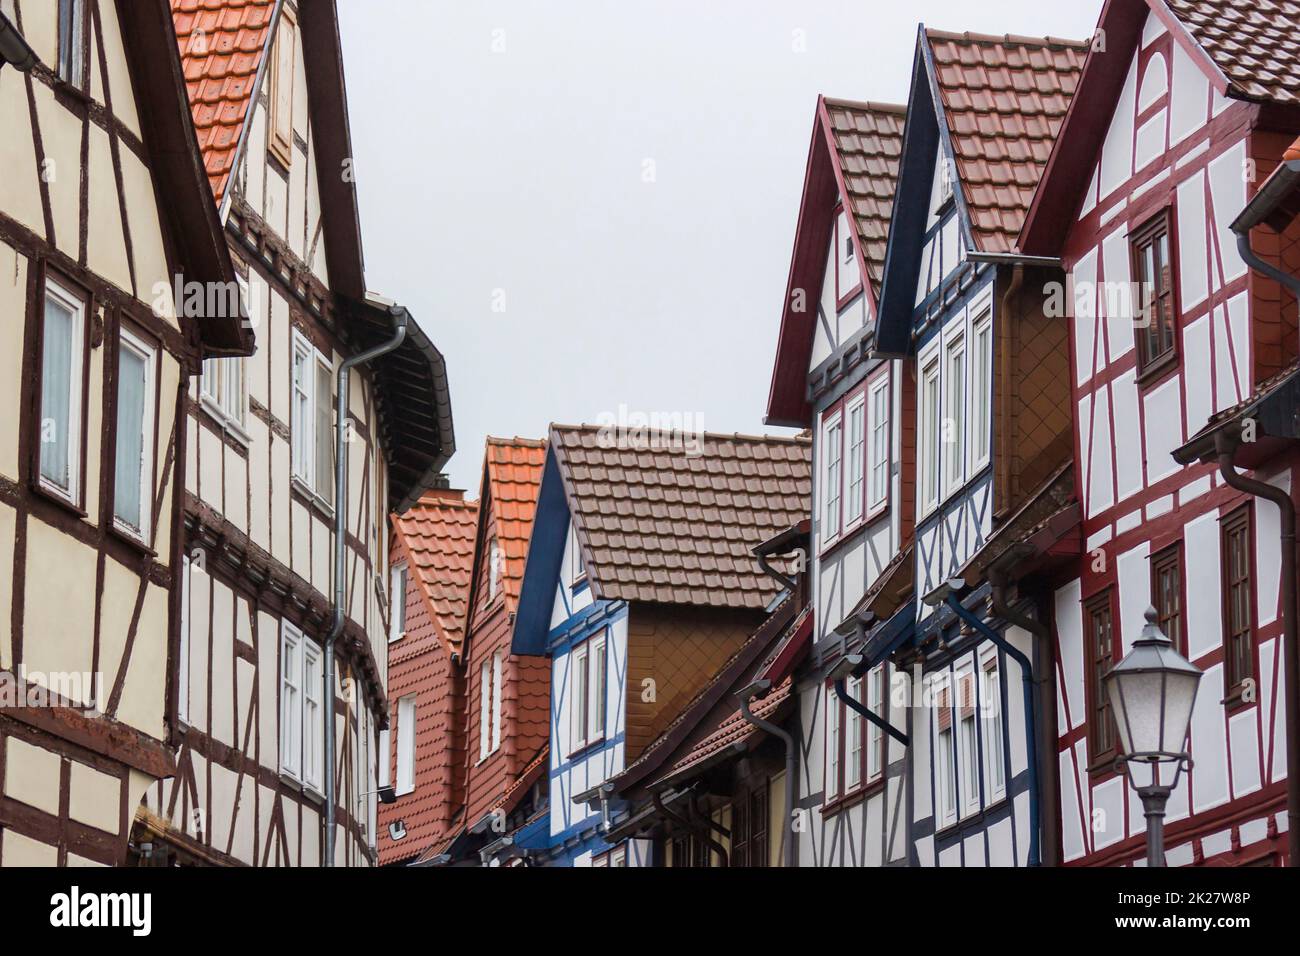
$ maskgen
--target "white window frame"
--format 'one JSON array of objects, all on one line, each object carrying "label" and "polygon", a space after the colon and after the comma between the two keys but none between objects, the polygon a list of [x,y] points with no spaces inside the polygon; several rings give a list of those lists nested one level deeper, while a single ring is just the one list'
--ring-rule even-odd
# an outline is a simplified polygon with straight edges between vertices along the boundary
[{"label": "white window frame", "polygon": [[[979,773],[980,764],[978,714],[974,673],[969,670],[962,670],[956,674],[954,724],[957,728],[958,762],[958,797],[961,818],[965,818],[979,812],[981,803]],[[963,713],[967,708],[966,701],[969,695],[969,716]]]},{"label": "white window frame", "polygon": [[491,729],[490,753],[494,753],[500,748],[502,736],[502,687],[503,651],[499,649],[494,652],[492,659]]},{"label": "white window frame", "polygon": [[[858,788],[864,781],[864,765],[862,717],[852,707],[844,705],[845,724],[844,728],[845,754],[844,791],[848,794]],[[863,682],[861,678],[851,677],[846,680],[845,689],[849,697],[855,701],[862,703]],[[836,699],[835,703],[838,707],[842,702]]]},{"label": "white window frame", "polygon": [[[67,430],[68,453],[68,486],[64,487],[46,477],[38,456],[38,472],[40,487],[75,506],[79,506],[83,465],[81,439],[85,415],[84,400],[85,336],[86,302],[56,280],[47,275],[42,300],[42,349],[46,340],[45,310],[47,300],[53,299],[57,304],[72,313],[68,378],[69,393]],[[44,432],[45,411],[42,407],[38,427]],[[43,389],[46,371],[42,354],[41,376]]]},{"label": "white window frame", "polygon": [[479,672],[480,686],[479,715],[479,762],[485,761],[491,752],[490,745],[491,737],[492,677],[492,663],[490,659],[484,659],[480,664]]},{"label": "white window frame", "polygon": [[192,558],[186,553],[182,558],[181,567],[182,573],[180,607],[178,679],[177,690],[177,716],[179,721],[188,726],[190,717],[190,663],[192,643],[191,627],[192,573]]},{"label": "white window frame", "polygon": [[[971,326],[967,376],[970,384],[972,413],[969,429],[968,473],[972,475],[988,464],[991,458],[991,442],[993,399],[992,388],[993,335],[991,312],[986,304]],[[984,335],[986,354],[981,354],[980,337]]]},{"label": "white window frame", "polygon": [[403,639],[406,633],[406,592],[408,584],[409,572],[407,562],[394,562],[390,568],[390,615],[388,639],[390,643]]},{"label": "white window frame", "polygon": [[867,490],[867,503],[866,510],[869,517],[888,505],[891,475],[890,471],[891,431],[890,409],[891,401],[891,376],[888,372],[868,384],[866,395],[868,432],[865,467]]},{"label": "white window frame", "polygon": [[[141,459],[138,476],[140,491],[140,527],[136,528],[117,514],[117,487],[114,481],[113,524],[117,530],[146,544],[150,541],[152,519],[154,454],[156,449],[155,430],[155,412],[157,369],[157,348],[125,328],[120,328],[119,347],[129,349],[144,361],[144,373],[141,432]],[[115,476],[117,447],[114,451]],[[116,383],[120,394],[120,380]]]},{"label": "white window frame", "polygon": [[408,694],[399,699],[397,709],[397,740],[395,793],[399,796],[413,792],[415,788],[416,735],[418,718],[417,713],[417,694]]},{"label": "white window frame", "polygon": [[280,702],[281,740],[280,767],[282,775],[319,794],[323,787],[324,760],[323,743],[325,718],[322,701],[324,695],[323,650],[305,635],[303,631],[287,620],[283,620],[281,628],[281,698]]},{"label": "white window frame", "polygon": [[823,421],[822,442],[822,531],[823,543],[829,544],[840,536],[843,507],[843,419],[839,410]]},{"label": "white window frame", "polygon": [[[57,73],[60,79],[74,88],[86,90],[87,65],[83,50],[86,25],[86,6],[83,0],[58,0],[56,16],[57,52]],[[64,34],[63,12],[65,8],[69,10],[68,35]]]},{"label": "white window frame", "polygon": [[[319,474],[318,462],[322,452],[320,442],[330,443],[330,459],[333,457],[333,426],[326,435],[319,434],[316,426],[323,400],[332,406],[334,395],[332,387],[327,396],[318,395],[319,372],[325,371],[329,382],[333,382],[334,368],[330,359],[322,353],[299,331],[294,330],[290,375],[291,401],[291,443],[292,475],[299,485],[325,509],[332,512],[337,491],[333,486],[335,476]],[[302,382],[297,376],[301,361],[304,373]],[[328,496],[321,490],[329,483]]]},{"label": "white window frame", "polygon": [[866,510],[866,447],[868,423],[866,392],[862,391],[846,405],[844,415],[847,426],[844,432],[844,457],[848,463],[845,469],[845,508],[844,526],[847,531],[863,521]]},{"label": "white window frame", "polygon": [[842,705],[832,685],[826,688],[826,736],[825,783],[824,787],[826,803],[832,801],[840,797],[840,744],[841,732],[840,717]]},{"label": "white window frame", "polygon": [[383,788],[392,784],[393,778],[392,753],[392,738],[390,729],[381,729],[379,733],[378,776],[377,787]]},{"label": "white window frame", "polygon": [[588,645],[587,664],[589,675],[587,682],[589,701],[587,709],[588,719],[587,744],[591,745],[604,739],[606,731],[608,651],[608,643],[607,636],[603,634],[591,639]]},{"label": "white window frame", "polygon": [[[920,482],[921,487],[918,497],[921,503],[921,515],[926,515],[938,507],[941,496],[942,477],[941,468],[940,441],[942,430],[940,356],[936,350],[925,355],[920,363],[918,414],[920,436],[918,442]],[[929,390],[933,383],[933,393]]]},{"label": "white window frame", "polygon": [[246,370],[243,357],[239,356],[204,359],[200,379],[200,405],[216,420],[247,444],[248,438],[246,430],[247,386]]},{"label": "white window frame", "polygon": [[500,591],[501,587],[502,562],[501,551],[498,538],[494,535],[490,540],[489,544],[488,593],[489,601],[494,600]]},{"label": "white window frame", "polygon": [[[941,444],[942,496],[946,498],[964,485],[967,448],[966,392],[968,364],[965,332],[964,327],[946,339],[943,354],[941,391],[943,398],[940,428]],[[950,422],[953,441],[949,442],[942,441]]]},{"label": "white window frame", "polygon": [[588,667],[589,644],[583,644],[572,651],[570,657],[570,667],[572,679],[570,698],[570,752],[575,753],[588,746],[590,718],[588,710],[590,689],[590,675]]},{"label": "white window frame", "polygon": [[996,653],[990,653],[981,662],[978,689],[980,693],[981,732],[987,803],[992,804],[1006,797],[1006,769],[1004,727],[1001,700],[1000,664]]},{"label": "white window frame", "polygon": [[[865,783],[870,784],[880,779],[883,774],[885,761],[885,743],[883,730],[871,722],[867,728]],[[881,664],[870,671],[867,677],[867,707],[873,713],[881,717],[884,707],[884,687],[885,665]]]},{"label": "white window frame", "polygon": [[[957,744],[957,719],[953,708],[954,696],[949,676],[946,672],[931,679],[929,696],[935,737],[933,765],[935,770],[935,807],[936,829],[943,829],[957,822],[958,797],[956,776]],[[946,730],[941,727],[941,711],[948,708],[950,721]]]}]

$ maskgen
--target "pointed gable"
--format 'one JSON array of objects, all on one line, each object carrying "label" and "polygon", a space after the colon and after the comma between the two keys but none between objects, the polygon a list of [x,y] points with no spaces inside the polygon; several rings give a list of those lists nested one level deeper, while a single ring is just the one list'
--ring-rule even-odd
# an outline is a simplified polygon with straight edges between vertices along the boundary
[{"label": "pointed gable", "polygon": [[1087,50],[1085,42],[1049,38],[997,37],[926,30],[942,114],[968,216],[969,237],[978,252],[1011,253],[1038,182],[1077,85]]},{"label": "pointed gable", "polygon": [[[411,579],[418,582],[436,630],[436,638],[448,654],[459,654],[466,628],[468,598],[479,503],[464,499],[464,492],[439,489],[427,492],[404,514],[393,516],[392,520],[402,553],[406,556]],[[429,649],[423,646],[412,648],[403,646],[399,651],[404,657]]]},{"label": "pointed gable", "polygon": [[479,522],[479,543],[475,558],[474,581],[486,581],[485,574],[491,574],[489,544],[495,539],[500,550],[501,586],[509,612],[516,612],[546,455],[546,441],[517,438],[509,439],[487,437]]},{"label": "pointed gable", "polygon": [[887,234],[902,141],[905,108],[899,105],[822,98],[818,100],[806,171],[766,417],[767,424],[803,427],[811,421],[811,409],[805,393],[817,322],[817,296],[827,278],[827,250],[835,230],[835,208],[841,203],[853,218],[850,233],[858,269],[865,276],[872,317],[879,297]]}]

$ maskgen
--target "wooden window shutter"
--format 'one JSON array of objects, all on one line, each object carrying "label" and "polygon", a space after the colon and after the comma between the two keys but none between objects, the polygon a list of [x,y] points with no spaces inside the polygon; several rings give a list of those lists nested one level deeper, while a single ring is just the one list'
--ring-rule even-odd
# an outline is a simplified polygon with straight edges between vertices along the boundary
[{"label": "wooden window shutter", "polygon": [[269,140],[269,146],[272,153],[284,166],[289,166],[292,160],[293,110],[297,29],[296,18],[292,10],[285,6],[282,11],[274,45],[271,80],[270,111],[271,126]]}]

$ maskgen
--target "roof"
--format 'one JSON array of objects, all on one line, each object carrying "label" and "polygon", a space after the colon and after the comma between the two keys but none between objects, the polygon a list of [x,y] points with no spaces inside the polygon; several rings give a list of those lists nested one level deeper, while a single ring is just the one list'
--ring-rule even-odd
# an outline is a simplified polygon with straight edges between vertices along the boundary
[{"label": "roof", "polygon": [[[1300,360],[1295,360],[1288,366],[1257,384],[1252,394],[1239,402],[1210,416],[1206,424],[1171,454],[1180,465],[1212,461],[1219,453],[1218,435],[1224,434],[1227,449],[1235,452],[1239,444],[1254,453],[1237,458],[1237,463],[1252,467],[1272,450],[1266,438],[1300,438]],[[1253,421],[1255,438],[1243,443],[1241,423],[1248,418]]]},{"label": "roof", "polygon": [[1247,5],[1235,0],[1164,0],[1167,6],[1228,81],[1227,95],[1238,98],[1300,105],[1300,4],[1291,0],[1252,0]]},{"label": "roof", "polygon": [[[498,438],[489,436],[486,440],[484,475],[484,484],[480,495],[487,501],[490,495],[492,528],[502,555],[502,586],[508,610],[514,611],[517,606],[537,503],[538,494],[546,456],[546,441],[521,438]],[[488,520],[486,511],[482,520]]]},{"label": "roof", "polygon": [[275,0],[169,0],[191,108],[191,114],[213,196],[220,202],[235,164],[240,140],[250,109],[260,65],[264,60],[270,36]]},{"label": "roof", "polygon": [[[1072,539],[1077,544],[1080,511],[1075,489],[1074,460],[1067,460],[1035,490],[1027,496],[1021,506],[987,537],[982,547],[972,554],[956,574],[971,586],[998,570],[1016,576],[1017,565],[1048,550],[1061,547],[1062,539]],[[1076,553],[1071,545],[1067,545],[1062,553],[1072,556]]]},{"label": "roof", "polygon": [[851,208],[859,243],[874,292],[878,295],[883,269],[887,235],[901,150],[906,107],[898,104],[865,103],[828,98],[823,99],[833,146],[832,154],[838,168],[846,202]]},{"label": "roof", "polygon": [[[464,636],[479,502],[464,499],[464,491],[435,490],[426,493],[406,513],[392,516],[393,526],[397,532],[413,578],[419,582],[437,631],[436,638],[448,653],[459,654]],[[389,664],[421,652],[428,648],[399,646]]]},{"label": "roof", "polygon": [[816,322],[816,309],[803,308],[805,297],[795,291],[822,288],[836,204],[841,199],[850,206],[855,224],[855,243],[862,268],[867,277],[866,292],[872,311],[878,300],[907,107],[893,104],[867,103],[818,97],[802,192],[766,414],[767,424],[804,427],[811,423],[811,407],[806,390]]},{"label": "roof", "polygon": [[925,31],[932,57],[937,85],[976,250],[997,253],[1012,253],[1036,187],[1079,80],[1089,44],[1084,41]]},{"label": "roof", "polygon": [[810,510],[811,442],[803,438],[710,434],[683,437],[650,429],[628,437],[611,435],[598,426],[551,426],[551,443],[586,570],[597,598],[764,610],[780,587],[758,564],[751,548],[802,519]]}]

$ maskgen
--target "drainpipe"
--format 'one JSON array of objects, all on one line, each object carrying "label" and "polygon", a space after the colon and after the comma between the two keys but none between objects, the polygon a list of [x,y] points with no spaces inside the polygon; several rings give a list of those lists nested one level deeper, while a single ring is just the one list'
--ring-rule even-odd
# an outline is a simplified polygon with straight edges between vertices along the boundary
[{"label": "drainpipe", "polygon": [[1026,631],[1035,638],[1040,666],[1034,681],[1038,689],[1037,698],[1040,709],[1041,726],[1044,730],[1042,742],[1042,819],[1047,822],[1042,831],[1043,863],[1047,866],[1061,865],[1056,822],[1059,818],[1059,793],[1058,764],[1054,751],[1055,735],[1047,732],[1047,728],[1055,726],[1057,711],[1055,672],[1055,651],[1049,628],[1042,622],[1011,608],[1006,601],[1006,577],[1001,571],[990,570],[987,575],[991,585],[991,610],[994,616]]},{"label": "drainpipe", "polygon": [[772,681],[764,679],[752,683],[737,693],[740,709],[746,722],[781,740],[785,748],[785,778],[784,782],[785,820],[782,829],[783,857],[785,866],[792,869],[797,865],[793,828],[795,793],[797,766],[797,749],[792,735],[777,725],[754,715],[750,708],[750,700],[765,695],[772,690]]},{"label": "drainpipe", "polygon": [[962,605],[953,586],[945,584],[943,600],[958,618],[996,645],[1021,666],[1026,726],[1028,737],[1027,753],[1031,825],[1028,853],[1028,865],[1035,868],[1041,865],[1039,844],[1041,827],[1040,786],[1038,770],[1038,748],[1036,726],[1038,722],[1035,718],[1032,665],[1029,659],[1018,649]]},{"label": "drainpipe", "polygon": [[0,69],[7,63],[13,65],[16,70],[23,73],[29,73],[39,60],[30,46],[22,35],[3,13],[0,13]]},{"label": "drainpipe", "polygon": [[852,654],[844,657],[832,670],[829,675],[838,699],[855,712],[872,724],[898,741],[905,747],[909,745],[909,736],[848,694],[846,687],[847,678],[863,667],[864,654]]},{"label": "drainpipe", "polygon": [[348,404],[349,376],[352,369],[365,364],[398,348],[406,337],[409,314],[403,306],[391,306],[388,311],[393,320],[393,336],[384,343],[344,360],[338,369],[336,390],[335,453],[334,562],[334,599],[333,622],[324,646],[325,724],[324,728],[326,825],[324,867],[333,867],[335,858],[336,799],[335,788],[335,706],[334,645],[343,632],[346,615],[346,587],[345,574],[347,505],[348,501],[347,478],[348,474],[346,428]]},{"label": "drainpipe", "polygon": [[1221,475],[1228,486],[1257,498],[1262,498],[1276,504],[1280,511],[1281,581],[1284,657],[1286,663],[1285,698],[1288,838],[1288,866],[1300,867],[1300,641],[1297,637],[1297,593],[1296,510],[1289,493],[1271,484],[1247,477],[1237,471],[1233,462],[1233,455],[1238,443],[1223,432],[1215,437],[1215,448]]}]

